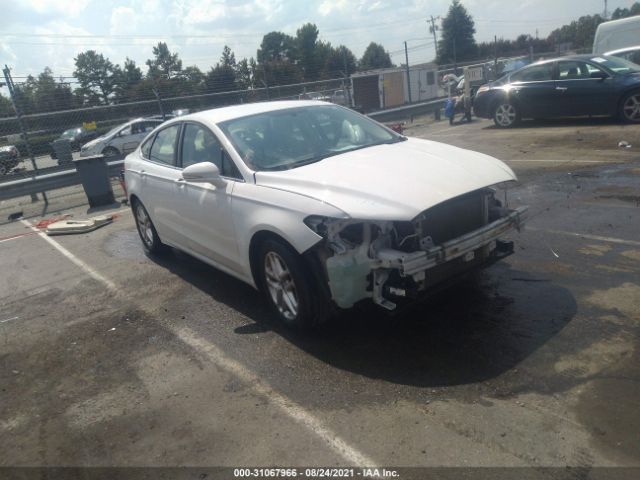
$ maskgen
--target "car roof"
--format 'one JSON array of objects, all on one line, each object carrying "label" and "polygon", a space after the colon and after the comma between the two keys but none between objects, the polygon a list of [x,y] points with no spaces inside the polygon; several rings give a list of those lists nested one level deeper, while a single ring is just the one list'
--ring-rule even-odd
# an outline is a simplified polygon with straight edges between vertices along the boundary
[{"label": "car roof", "polygon": [[575,54],[569,55],[564,56],[541,60],[537,62],[532,63],[522,68],[530,66],[543,64],[552,62],[557,61],[567,61],[576,60],[589,61],[594,58],[600,57],[607,56],[607,54]]},{"label": "car roof", "polygon": [[636,46],[634,46],[613,50],[605,53],[604,55],[614,55],[620,53],[628,52],[629,51],[640,50],[640,45]]},{"label": "car roof", "polygon": [[255,103],[251,103],[222,107],[203,111],[178,117],[172,120],[172,123],[176,121],[181,121],[192,120],[213,123],[215,124],[229,120],[267,112],[275,111],[298,107],[326,105],[335,105],[329,102],[309,100],[293,100],[289,101],[275,101]]}]

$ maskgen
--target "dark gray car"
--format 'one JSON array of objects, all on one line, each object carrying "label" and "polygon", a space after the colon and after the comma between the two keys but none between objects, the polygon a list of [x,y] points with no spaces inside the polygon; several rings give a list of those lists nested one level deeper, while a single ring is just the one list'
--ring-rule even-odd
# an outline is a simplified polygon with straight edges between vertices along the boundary
[{"label": "dark gray car", "polygon": [[577,55],[543,61],[527,66],[496,81],[482,86],[478,91],[474,100],[474,112],[477,117],[492,118],[498,127],[511,127],[524,118],[547,118],[589,116],[618,116],[623,120],[630,123],[640,123],[640,66],[620,58],[603,55]]}]

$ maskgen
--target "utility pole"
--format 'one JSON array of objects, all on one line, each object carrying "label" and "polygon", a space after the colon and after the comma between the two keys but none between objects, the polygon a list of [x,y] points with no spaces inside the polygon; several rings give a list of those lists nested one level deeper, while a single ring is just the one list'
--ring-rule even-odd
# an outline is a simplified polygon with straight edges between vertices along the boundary
[{"label": "utility pole", "polygon": [[604,8],[603,17],[606,21],[608,18],[608,0],[604,0]]},{"label": "utility pole", "polygon": [[[27,153],[31,161],[34,172],[38,172],[38,168],[31,148],[27,132],[22,118],[23,113],[15,93],[15,86],[12,79],[9,67],[5,64],[3,71],[7,88],[8,88],[14,109],[25,145],[26,145]],[[42,192],[43,199],[46,205],[48,203],[46,193]],[[36,194],[31,194],[32,201],[37,201],[38,199]]]},{"label": "utility pole", "polygon": [[408,93],[408,97],[409,103],[412,103],[411,92],[410,74],[408,56],[407,42],[405,40],[404,45],[405,50],[406,70],[407,81]]},{"label": "utility pole", "polygon": [[453,45],[454,67],[454,75],[458,76],[457,75],[457,53],[456,48],[457,26],[457,16],[454,11],[453,14],[453,21],[454,25],[453,40]]},{"label": "utility pole", "polygon": [[494,80],[497,80],[498,76],[498,62],[497,41],[497,35],[494,35]]},{"label": "utility pole", "polygon": [[431,15],[429,20],[426,21],[431,24],[430,29],[430,33],[432,33],[433,37],[436,56],[436,59],[438,56],[438,46],[436,32],[438,28],[435,24],[435,20],[441,18],[439,17],[435,18]]},{"label": "utility pole", "polygon": [[[346,49],[347,48],[343,48],[342,51],[343,62],[344,70],[344,78],[349,80],[350,76],[347,66]],[[348,101],[348,105],[350,108],[352,104],[351,100],[351,96],[350,85],[345,85],[345,81],[343,78],[343,90],[347,90],[346,91]]]}]

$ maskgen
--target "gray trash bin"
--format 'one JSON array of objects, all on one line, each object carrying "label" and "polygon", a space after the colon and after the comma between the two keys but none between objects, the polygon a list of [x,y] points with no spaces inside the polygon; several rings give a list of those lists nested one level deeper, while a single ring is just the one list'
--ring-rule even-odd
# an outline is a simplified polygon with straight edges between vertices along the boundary
[{"label": "gray trash bin", "polygon": [[66,139],[56,139],[52,145],[57,158],[57,161],[59,165],[71,163],[73,159],[72,153],[71,144],[70,140]]},{"label": "gray trash bin", "polygon": [[100,155],[73,160],[79,175],[91,208],[96,207],[114,204],[115,200],[109,176],[107,163],[104,157]]}]

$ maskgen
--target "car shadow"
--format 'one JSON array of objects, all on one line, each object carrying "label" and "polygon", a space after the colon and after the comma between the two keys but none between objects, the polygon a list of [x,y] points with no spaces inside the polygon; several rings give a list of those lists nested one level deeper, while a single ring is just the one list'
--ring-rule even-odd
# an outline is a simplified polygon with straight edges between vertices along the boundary
[{"label": "car shadow", "polygon": [[[594,126],[617,125],[621,126],[624,125],[620,120],[614,117],[568,117],[564,118],[538,119],[531,119],[523,120],[507,130],[512,130],[538,128],[569,127],[583,127]],[[503,130],[503,128],[498,127],[493,123],[482,128],[489,130]]]},{"label": "car shadow", "polygon": [[234,334],[241,335],[273,331],[301,350],[333,367],[359,375],[399,384],[422,387],[466,384],[495,378],[516,366],[549,341],[572,320],[577,310],[576,301],[570,291],[546,279],[536,278],[525,272],[513,269],[505,262],[496,264],[473,279],[466,280],[401,313],[391,316],[369,302],[344,312],[319,328],[306,332],[291,331],[273,320],[260,294],[249,286],[185,254],[177,252],[155,261],[215,300],[228,306],[255,322],[234,328]]}]

